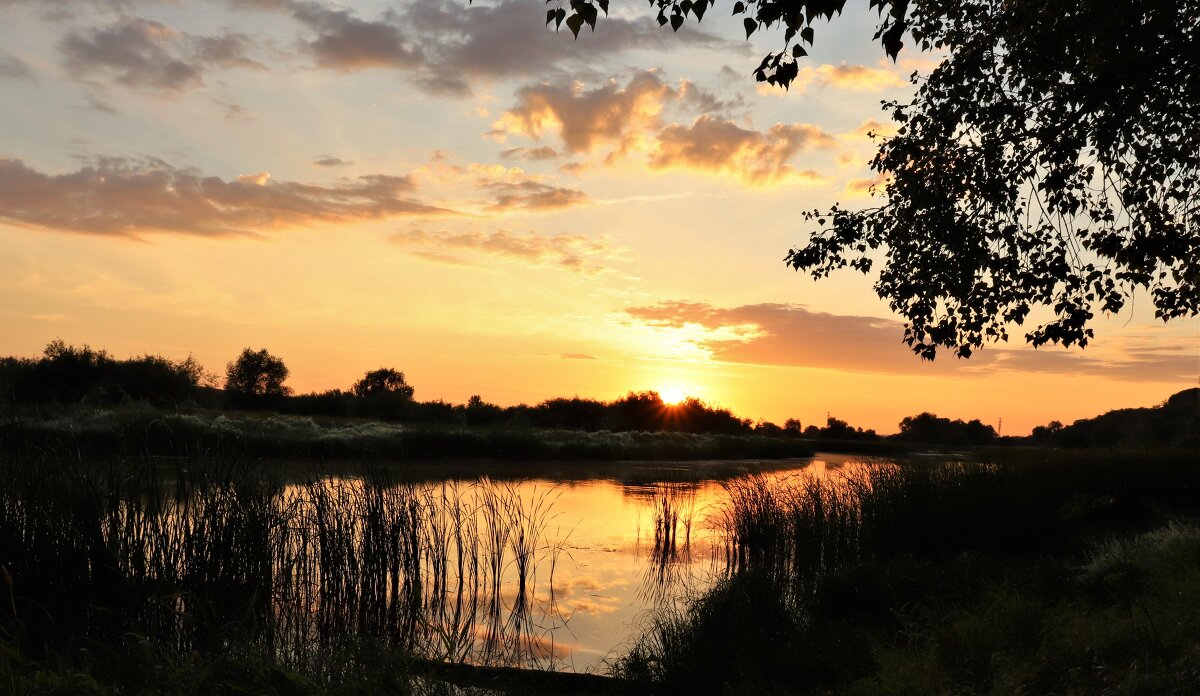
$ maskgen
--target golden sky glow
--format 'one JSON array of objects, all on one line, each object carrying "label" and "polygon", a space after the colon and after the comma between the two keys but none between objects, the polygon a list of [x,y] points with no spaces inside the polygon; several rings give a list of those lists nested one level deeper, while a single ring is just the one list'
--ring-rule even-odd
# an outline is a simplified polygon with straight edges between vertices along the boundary
[{"label": "golden sky glow", "polygon": [[750,74],[774,36],[744,42],[739,20],[713,14],[673,35],[657,27],[643,2],[613,4],[612,16],[576,40],[543,27],[545,3],[523,0],[342,1],[308,0],[58,1],[0,1],[0,353],[32,355],[56,337],[126,355],[150,352],[179,357],[191,352],[216,373],[245,346],[266,347],[286,360],[297,391],[345,388],[367,370],[390,365],[405,372],[420,399],[464,400],[473,393],[503,405],[573,395],[610,399],[632,390],[678,391],[756,418],[822,423],[827,413],[885,433],[918,411],[985,420],[1017,435],[1051,419],[1067,421],[1123,406],[1151,405],[1198,381],[1200,322],[1156,323],[1141,302],[1097,324],[1097,339],[1086,351],[1030,350],[1018,342],[986,349],[968,362],[946,357],[922,364],[901,345],[901,324],[871,289],[871,279],[849,273],[816,283],[787,269],[780,259],[805,233],[799,211],[833,204],[869,205],[871,132],[888,133],[878,101],[908,95],[907,74],[936,64],[916,54],[892,66],[871,39],[875,18],[857,6],[822,35],[791,91],[759,90]]}]

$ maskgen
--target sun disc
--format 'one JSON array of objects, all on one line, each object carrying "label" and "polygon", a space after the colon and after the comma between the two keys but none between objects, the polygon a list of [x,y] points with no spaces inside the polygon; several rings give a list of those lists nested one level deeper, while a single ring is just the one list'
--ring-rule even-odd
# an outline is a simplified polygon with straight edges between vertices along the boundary
[{"label": "sun disc", "polygon": [[674,405],[683,401],[686,397],[684,390],[677,386],[668,386],[663,388],[659,391],[659,395],[664,404]]}]

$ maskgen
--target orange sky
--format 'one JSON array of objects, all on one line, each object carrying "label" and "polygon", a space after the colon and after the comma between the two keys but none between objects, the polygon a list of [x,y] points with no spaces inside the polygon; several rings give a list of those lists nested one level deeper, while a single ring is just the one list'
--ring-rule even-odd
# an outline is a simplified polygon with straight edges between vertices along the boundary
[{"label": "orange sky", "polygon": [[629,3],[576,41],[543,28],[544,4],[527,0],[327,3],[292,0],[154,2],[16,2],[0,6],[0,337],[0,353],[33,355],[53,338],[107,348],[115,354],[195,355],[216,372],[245,346],[266,347],[287,360],[296,390],[346,387],[368,369],[389,365],[405,371],[420,398],[459,401],[474,393],[502,405],[573,394],[609,399],[632,389],[678,388],[752,418],[822,422],[826,413],[890,433],[901,418],[927,409],[948,417],[980,418],[1016,435],[1051,419],[1069,421],[1121,406],[1154,404],[1198,381],[1200,322],[1155,323],[1137,297],[1121,315],[1098,320],[1096,341],[1084,351],[1030,350],[1017,342],[985,350],[970,361],[920,362],[901,345],[899,321],[873,293],[870,279],[847,273],[816,284],[784,267],[782,257],[805,233],[798,211],[832,204],[867,205],[869,130],[885,130],[879,100],[909,95],[908,74],[933,63],[914,53],[892,66],[871,39],[875,19],[861,8],[828,27],[790,92],[757,89],[749,73],[777,36],[744,42],[738,20],[713,16],[674,35],[658,30],[643,3]]}]

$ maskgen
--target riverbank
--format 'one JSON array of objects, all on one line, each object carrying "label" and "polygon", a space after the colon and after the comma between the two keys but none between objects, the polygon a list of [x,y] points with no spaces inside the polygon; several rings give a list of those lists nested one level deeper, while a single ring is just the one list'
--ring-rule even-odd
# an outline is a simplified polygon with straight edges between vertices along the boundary
[{"label": "riverbank", "polygon": [[800,439],[751,435],[703,434],[676,432],[596,432],[498,427],[464,427],[402,424],[365,420],[218,412],[164,413],[152,408],[79,410],[51,417],[11,422],[0,426],[0,447],[10,452],[49,450],[89,457],[136,456],[212,456],[307,460],[365,459],[395,461],[482,459],[536,461],[559,460],[628,460],[661,461],[721,459],[774,459],[812,456],[813,445]]}]

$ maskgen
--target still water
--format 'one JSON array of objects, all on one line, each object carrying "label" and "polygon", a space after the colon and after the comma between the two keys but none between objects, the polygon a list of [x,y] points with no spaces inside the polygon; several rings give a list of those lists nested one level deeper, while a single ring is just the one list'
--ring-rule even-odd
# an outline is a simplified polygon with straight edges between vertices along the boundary
[{"label": "still water", "polygon": [[[723,536],[716,522],[728,497],[727,486],[751,475],[781,482],[795,476],[835,476],[852,456],[820,454],[813,458],[776,461],[721,461],[674,463],[581,462],[510,464],[496,462],[404,464],[398,474],[421,491],[460,496],[467,490],[498,487],[523,501],[526,510],[539,509],[539,532],[528,578],[525,623],[540,666],[567,671],[604,671],[605,663],[624,654],[658,610],[683,607],[689,599],[709,588],[725,570]],[[507,587],[501,591],[502,600],[512,605],[517,588]],[[513,559],[505,558],[506,575],[511,576]]]}]

